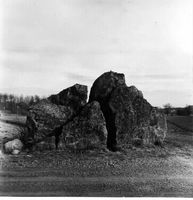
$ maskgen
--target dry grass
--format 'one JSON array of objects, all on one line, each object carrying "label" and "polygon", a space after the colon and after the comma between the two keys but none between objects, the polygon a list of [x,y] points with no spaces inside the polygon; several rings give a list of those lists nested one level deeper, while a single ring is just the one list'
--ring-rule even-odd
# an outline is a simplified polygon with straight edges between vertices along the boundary
[{"label": "dry grass", "polygon": [[19,115],[15,114],[9,114],[3,113],[2,115],[1,113],[0,120],[1,121],[7,123],[18,125],[25,125],[26,121],[26,116]]}]

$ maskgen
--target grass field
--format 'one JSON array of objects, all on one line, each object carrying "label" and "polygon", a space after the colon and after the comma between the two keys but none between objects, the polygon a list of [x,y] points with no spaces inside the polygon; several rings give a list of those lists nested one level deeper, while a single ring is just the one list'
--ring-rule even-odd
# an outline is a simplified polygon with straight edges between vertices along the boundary
[{"label": "grass field", "polygon": [[[97,152],[93,151],[89,151],[85,153],[78,152],[62,151],[28,152],[23,152],[19,155],[0,155],[0,195],[19,196],[102,196],[155,197],[193,197],[193,135],[191,131],[187,131],[176,126],[172,123],[168,123],[168,133],[163,148],[159,147],[149,148],[141,147],[129,148],[119,152],[101,151]],[[10,131],[4,129],[9,128],[13,132],[15,125],[11,124],[5,124],[10,126],[3,129],[7,135]],[[169,118],[176,123],[176,118]],[[186,117],[180,121],[187,121]]]},{"label": "grass field", "polygon": [[167,119],[169,122],[179,127],[180,128],[181,128],[188,131],[193,131],[193,116],[168,116]]},{"label": "grass field", "polygon": [[26,121],[26,116],[19,115],[15,114],[10,114],[3,112],[1,112],[0,115],[0,121],[7,123],[18,125],[22,126],[25,125]]}]

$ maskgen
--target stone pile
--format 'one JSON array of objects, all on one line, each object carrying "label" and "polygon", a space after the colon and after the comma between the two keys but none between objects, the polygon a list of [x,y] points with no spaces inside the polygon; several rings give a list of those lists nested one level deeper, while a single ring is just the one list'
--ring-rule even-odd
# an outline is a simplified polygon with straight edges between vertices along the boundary
[{"label": "stone pile", "polygon": [[45,99],[44,99],[30,107],[26,125],[28,129],[25,139],[23,141],[25,147],[39,149],[74,149],[78,150],[95,149],[103,149],[106,147],[112,151],[116,151],[118,146],[119,147],[127,146],[128,144],[151,145],[162,144],[167,130],[166,122],[164,115],[160,114],[143,96],[142,92],[134,86],[128,87],[125,82],[125,78],[124,74],[114,72],[110,71],[103,74],[95,80],[91,88],[89,99],[87,103],[87,86],[77,84]]}]

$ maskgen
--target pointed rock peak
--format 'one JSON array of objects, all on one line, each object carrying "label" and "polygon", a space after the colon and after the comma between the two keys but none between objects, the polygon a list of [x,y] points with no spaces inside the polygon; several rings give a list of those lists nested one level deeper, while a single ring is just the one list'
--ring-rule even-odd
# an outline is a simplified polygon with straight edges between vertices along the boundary
[{"label": "pointed rock peak", "polygon": [[66,106],[74,102],[74,101],[78,101],[82,105],[86,104],[87,96],[87,94],[88,90],[86,85],[84,85],[76,84],[68,88],[63,90],[57,94],[53,95],[47,98],[53,103],[59,105],[66,105]]},{"label": "pointed rock peak", "polygon": [[109,96],[115,88],[126,85],[125,81],[125,77],[124,74],[111,71],[104,73],[96,79],[91,88],[89,99],[89,102],[96,100],[100,102],[100,99],[103,98],[109,98]]},{"label": "pointed rock peak", "polygon": [[133,85],[129,87],[128,88],[133,95],[136,96],[143,97],[143,95],[142,91],[139,90]]}]

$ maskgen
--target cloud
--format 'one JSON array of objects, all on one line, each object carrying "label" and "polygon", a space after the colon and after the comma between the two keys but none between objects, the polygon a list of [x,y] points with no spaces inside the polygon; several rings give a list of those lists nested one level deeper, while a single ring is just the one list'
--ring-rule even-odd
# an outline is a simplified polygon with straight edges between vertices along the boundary
[{"label": "cloud", "polygon": [[76,73],[72,73],[68,72],[64,74],[66,75],[65,76],[69,79],[75,81],[80,82],[81,85],[81,81],[83,83],[87,82],[91,82],[92,81],[94,77],[93,78],[92,76],[77,74],[81,72]]},{"label": "cloud", "polygon": [[171,103],[173,107],[177,106],[181,106],[192,105],[193,101],[193,97],[191,91],[189,90],[175,91],[177,90],[169,90],[163,89],[165,90],[149,91],[143,92],[145,97],[152,105],[157,106],[162,106],[167,103]]},{"label": "cloud", "polygon": [[190,74],[184,73],[182,74],[175,73],[171,74],[153,74],[137,75],[130,75],[130,77],[138,79],[147,80],[153,80],[151,81],[158,80],[164,80],[162,81],[168,80],[172,81],[177,80],[183,80],[188,78],[192,78],[190,76]]},{"label": "cloud", "polygon": [[[3,76],[3,82],[1,79],[1,88],[4,85],[9,86],[10,91],[14,88],[20,88],[25,85],[29,88],[42,88],[42,90],[49,88],[56,92],[77,82],[91,86],[94,80],[105,71],[114,70],[125,74],[128,85],[135,85],[145,92],[152,91],[151,95],[156,97],[157,93],[154,91],[163,90],[159,103],[164,97],[164,89],[166,90],[165,95],[168,95],[167,89],[180,92],[192,88],[192,55],[190,51],[191,31],[189,27],[192,18],[190,17],[191,5],[190,1],[178,0],[165,1],[157,0],[137,0],[133,1],[123,0],[54,0],[32,0],[28,1],[24,0],[5,0],[3,4],[3,22],[2,43],[3,62],[0,63],[0,71]],[[171,101],[176,102],[183,102],[178,98],[172,98]],[[175,92],[173,96],[180,97]]]}]

